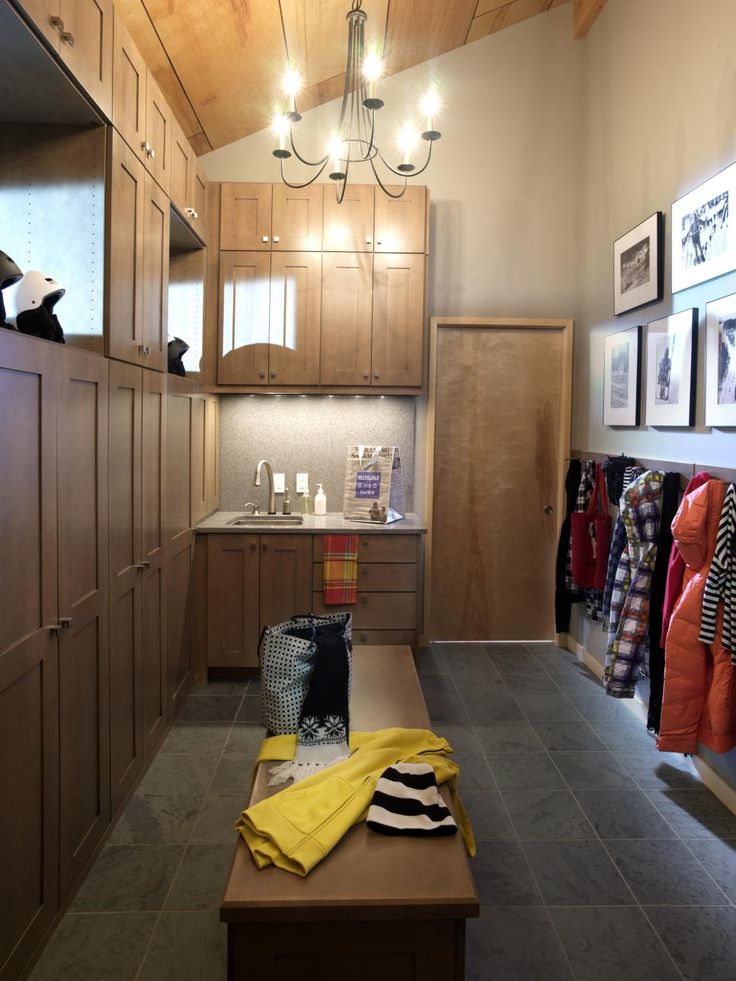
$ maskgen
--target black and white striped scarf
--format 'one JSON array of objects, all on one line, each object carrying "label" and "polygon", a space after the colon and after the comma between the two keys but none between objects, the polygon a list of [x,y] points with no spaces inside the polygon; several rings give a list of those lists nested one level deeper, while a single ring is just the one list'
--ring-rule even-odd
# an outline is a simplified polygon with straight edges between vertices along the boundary
[{"label": "black and white striped scarf", "polygon": [[716,634],[718,607],[722,599],[724,603],[724,615],[721,641],[724,647],[732,652],[732,661],[736,666],[736,653],[733,648],[736,637],[736,555],[734,551],[736,544],[736,487],[731,483],[727,488],[721,513],[717,535],[715,552],[704,588],[701,623],[699,638],[701,642],[709,644],[714,642]]},{"label": "black and white striped scarf", "polygon": [[434,836],[445,836],[457,833],[457,826],[449,810],[440,796],[433,767],[425,763],[397,763],[386,770],[378,780],[366,819],[367,826],[372,830],[387,835]]}]

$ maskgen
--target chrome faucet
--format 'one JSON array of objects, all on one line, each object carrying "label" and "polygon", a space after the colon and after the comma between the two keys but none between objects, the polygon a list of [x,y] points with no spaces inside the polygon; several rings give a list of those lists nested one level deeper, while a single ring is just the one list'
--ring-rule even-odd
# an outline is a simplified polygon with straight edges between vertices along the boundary
[{"label": "chrome faucet", "polygon": [[274,484],[273,471],[272,466],[269,461],[263,459],[258,462],[255,473],[254,486],[261,487],[261,468],[265,466],[269,482],[268,505],[268,514],[272,515],[276,514]]}]

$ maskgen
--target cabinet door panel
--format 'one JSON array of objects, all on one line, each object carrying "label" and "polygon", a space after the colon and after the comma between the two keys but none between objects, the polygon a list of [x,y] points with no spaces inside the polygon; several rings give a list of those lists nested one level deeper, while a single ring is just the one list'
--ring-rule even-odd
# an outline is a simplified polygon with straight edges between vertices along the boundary
[{"label": "cabinet door panel", "polygon": [[109,356],[135,364],[140,363],[143,340],[143,292],[141,285],[143,281],[146,173],[141,163],[117,133],[112,129],[108,235],[110,259],[106,273],[108,283],[107,330],[105,340],[105,352]]},{"label": "cabinet door panel", "polygon": [[191,206],[192,177],[194,164],[194,155],[191,147],[176,117],[172,113],[171,122],[172,133],[171,154],[171,172],[169,192],[171,200],[182,214],[186,215],[186,209]]},{"label": "cabinet door panel", "polygon": [[250,252],[222,252],[220,258],[220,339],[218,361],[218,382],[222,384],[268,384],[269,298],[271,257],[268,253]]},{"label": "cabinet door panel", "polygon": [[[423,186],[408,187],[401,198],[395,199],[388,196],[379,188],[375,187],[375,251],[385,253],[426,253],[426,207],[427,189]],[[399,191],[400,187],[389,187],[393,192]]]},{"label": "cabinet door panel", "polygon": [[180,535],[187,533],[192,526],[191,519],[191,453],[192,441],[191,400],[188,395],[169,393],[167,397],[166,440],[166,524],[167,544],[175,542]]},{"label": "cabinet door panel", "polygon": [[195,214],[192,223],[197,233],[203,241],[207,242],[208,237],[207,192],[207,181],[204,172],[200,166],[196,164],[193,174],[193,192],[192,197]]},{"label": "cabinet door panel", "polygon": [[320,357],[321,258],[319,253],[303,252],[287,254],[273,253],[271,259],[269,377],[270,383],[290,385],[314,385],[319,383]]},{"label": "cabinet door panel", "polygon": [[73,41],[67,41],[62,34],[59,49],[62,57],[88,94],[107,117],[111,119],[112,107],[112,58],[113,36],[113,0],[61,0],[61,14],[65,31],[72,35]]},{"label": "cabinet door panel", "polygon": [[274,251],[307,251],[318,252],[322,251],[323,197],[323,185],[315,184],[299,189],[294,189],[282,184],[275,184],[273,188],[272,219],[272,246]]},{"label": "cabinet door panel", "polygon": [[418,386],[422,385],[424,320],[425,260],[423,255],[374,255],[372,384],[394,386]]},{"label": "cabinet door panel", "polygon": [[220,495],[219,482],[219,402],[218,396],[208,395],[206,406],[205,455],[206,486],[207,492],[207,512],[212,513],[218,508]]},{"label": "cabinet door panel", "polygon": [[51,23],[51,19],[60,15],[60,0],[23,0],[20,5],[35,25],[37,29],[46,39],[54,50],[58,52],[60,41],[60,32],[58,27]]},{"label": "cabinet door panel", "polygon": [[270,251],[272,198],[272,185],[264,183],[223,182],[221,186],[220,225],[220,249],[240,251]]},{"label": "cabinet door panel", "polygon": [[207,535],[207,663],[209,667],[242,667],[258,665],[259,619],[259,539],[257,535],[215,535]]},{"label": "cabinet door panel", "polygon": [[142,325],[143,347],[140,360],[146,366],[164,372],[167,366],[168,308],[168,286],[170,219],[169,199],[151,176],[147,175],[145,181],[145,200],[144,252],[142,288]]},{"label": "cabinet door panel", "polygon": [[324,251],[353,252],[373,252],[374,216],[374,185],[352,185],[348,184],[342,202],[338,203],[336,195],[329,187],[324,190]]},{"label": "cabinet door panel", "polygon": [[166,611],[167,633],[167,694],[169,716],[176,714],[191,677],[193,664],[192,653],[191,605],[190,593],[194,534],[189,531],[177,539],[176,543],[170,547],[166,565],[166,592],[167,598]]},{"label": "cabinet door panel", "polygon": [[143,147],[146,137],[146,79],[147,67],[144,59],[131,37],[117,9],[114,10],[113,87],[113,124],[122,137],[141,160],[146,159]]},{"label": "cabinet door panel", "polygon": [[370,385],[371,366],[372,276],[373,256],[366,254],[324,254],[323,259],[322,282],[321,361],[320,382],[325,385]]},{"label": "cabinet door panel", "polygon": [[170,191],[172,143],[172,112],[150,70],[148,68],[146,86],[146,108],[145,139],[150,149],[145,153],[144,160],[147,169],[167,196]]},{"label": "cabinet door panel", "polygon": [[261,628],[281,622],[298,613],[308,612],[311,605],[312,591],[312,535],[260,535],[260,620]]},{"label": "cabinet door panel", "polygon": [[192,471],[191,475],[192,487],[192,515],[191,522],[193,526],[199,523],[207,514],[207,485],[205,463],[206,431],[206,394],[193,395],[191,408],[192,414]]}]

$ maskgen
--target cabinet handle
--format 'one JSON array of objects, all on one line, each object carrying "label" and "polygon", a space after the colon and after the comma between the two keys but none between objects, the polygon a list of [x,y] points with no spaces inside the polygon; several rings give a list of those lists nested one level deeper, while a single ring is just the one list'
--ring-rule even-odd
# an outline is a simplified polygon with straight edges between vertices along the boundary
[{"label": "cabinet handle", "polygon": [[261,547],[262,552],[266,552],[268,548],[268,545],[266,544],[262,544]]},{"label": "cabinet handle", "polygon": [[151,565],[150,561],[145,560],[138,563],[136,563],[135,567],[142,570],[149,569]]},{"label": "cabinet handle", "polygon": [[145,356],[150,354],[151,350],[149,346],[145,345],[139,345],[139,353]]},{"label": "cabinet handle", "polygon": [[369,544],[369,539],[364,537],[361,541],[361,547],[365,549],[366,548],[368,548]]},{"label": "cabinet handle", "polygon": [[277,376],[276,372],[271,371],[270,376],[274,380]]},{"label": "cabinet handle", "polygon": [[148,156],[151,160],[155,160],[156,156],[156,152],[154,148],[152,146],[148,151]]},{"label": "cabinet handle", "polygon": [[187,207],[185,210],[185,214],[191,219],[198,219],[198,214],[195,209],[191,207]]},{"label": "cabinet handle", "polygon": [[266,374],[268,374],[264,371],[260,371],[259,374],[259,376],[261,379],[266,378]]},{"label": "cabinet handle", "polygon": [[366,237],[365,241],[367,245],[368,244],[372,244],[372,237]]},{"label": "cabinet handle", "polygon": [[60,32],[64,32],[64,24],[63,20],[60,16],[54,15],[49,18],[51,25],[57,28]]},{"label": "cabinet handle", "polygon": [[59,629],[66,630],[70,629],[72,622],[72,617],[60,617],[59,622]]},{"label": "cabinet handle", "polygon": [[363,374],[363,378],[365,379],[369,379],[370,377],[370,373],[368,372],[364,372]]},{"label": "cabinet handle", "polygon": [[378,245],[382,245],[382,240],[377,240],[376,243]]},{"label": "cabinet handle", "polygon": [[360,597],[360,601],[362,605],[366,605],[367,601],[367,596],[365,595],[361,595]]},{"label": "cabinet handle", "polygon": [[374,379],[380,379],[381,375],[380,376],[380,372],[374,372]]},{"label": "cabinet handle", "polygon": [[269,240],[269,236],[267,235],[262,236],[262,242],[268,242]]},{"label": "cabinet handle", "polygon": [[276,235],[273,236],[273,240],[276,244],[277,243],[280,241],[280,236]]},{"label": "cabinet handle", "polygon": [[54,638],[58,638],[60,629],[60,624],[53,624],[44,626],[43,630],[48,630]]},{"label": "cabinet handle", "polygon": [[360,635],[360,640],[363,642],[365,642],[367,638],[367,636],[365,632],[361,632]]},{"label": "cabinet handle", "polygon": [[142,141],[141,144],[141,148],[147,156],[150,156],[151,147],[148,141]]},{"label": "cabinet handle", "polygon": [[75,45],[75,39],[72,33],[64,31],[63,30],[60,34],[61,41],[68,44],[72,49]]},{"label": "cabinet handle", "polygon": [[[255,543],[251,543],[250,546],[250,551],[252,552],[256,551],[256,545]],[[267,546],[264,546],[264,550],[265,548]]]}]

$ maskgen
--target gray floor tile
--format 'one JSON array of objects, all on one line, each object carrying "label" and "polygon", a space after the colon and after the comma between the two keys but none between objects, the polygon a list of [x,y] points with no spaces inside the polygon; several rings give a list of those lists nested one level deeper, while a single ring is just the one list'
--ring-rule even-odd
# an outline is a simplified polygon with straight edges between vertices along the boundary
[{"label": "gray floor tile", "polygon": [[564,783],[547,753],[503,754],[490,754],[485,755],[500,790],[545,790],[564,789]]},{"label": "gray floor tile", "polygon": [[534,727],[546,749],[557,751],[604,751],[605,747],[586,722],[534,722]]},{"label": "gray floor tile", "polygon": [[676,837],[674,831],[665,821],[643,792],[634,787],[610,789],[606,788],[586,789],[576,789],[576,796],[601,839],[638,839],[661,838],[672,839]]},{"label": "gray floor tile", "polygon": [[449,657],[456,654],[483,653],[483,645],[478,642],[472,642],[432,642],[431,649],[435,652],[445,657]]},{"label": "gray floor tile", "polygon": [[452,679],[449,675],[430,675],[422,678],[421,683],[422,691],[425,698],[429,696],[442,696],[451,698],[455,698],[459,695]]},{"label": "gray floor tile", "polygon": [[477,842],[490,840],[505,841],[516,841],[516,834],[500,794],[496,789],[488,789],[481,791],[463,789],[461,779],[461,799],[469,818],[474,835]]},{"label": "gray floor tile", "polygon": [[158,753],[169,754],[200,755],[219,755],[222,751],[227,739],[230,728],[230,723],[178,722],[172,726]]},{"label": "gray floor tile", "polygon": [[551,692],[561,694],[558,689],[551,689],[552,682],[550,678],[540,671],[536,673],[503,673],[503,681],[509,691],[516,696],[522,696],[539,694],[548,696]]},{"label": "gray floor tile", "polygon": [[736,838],[736,816],[721,803],[706,787],[692,789],[671,788],[666,790],[647,791],[647,796],[660,811],[668,822],[681,837],[704,838],[714,837],[723,838]]},{"label": "gray floor tile", "polygon": [[734,976],[736,969],[736,909],[720,907],[699,908],[687,907],[650,907],[646,912],[686,981],[723,981]]},{"label": "gray floor tile", "polygon": [[606,846],[610,854],[640,903],[644,905],[713,905],[726,904],[728,899],[680,840],[658,840],[608,841]]},{"label": "gray floor tile", "polygon": [[535,730],[530,723],[524,721],[475,725],[475,732],[484,751],[491,753],[512,753],[541,752],[542,744]]},{"label": "gray floor tile", "polygon": [[224,981],[227,968],[226,925],[219,922],[219,912],[209,911],[205,912],[164,912],[157,925],[138,981]]},{"label": "gray floor tile", "polygon": [[481,753],[482,749],[478,736],[471,726],[457,723],[442,723],[433,729],[436,734],[447,739],[455,753]]},{"label": "gray floor tile", "polygon": [[552,752],[551,756],[566,780],[574,790],[580,789],[614,787],[633,788],[634,784],[613,755],[607,752]]},{"label": "gray floor tile", "polygon": [[185,843],[190,835],[202,801],[202,796],[153,796],[136,794],[129,801],[115,828],[109,842],[115,844],[148,844]]},{"label": "gray floor tile", "polygon": [[230,722],[235,719],[243,697],[239,695],[191,695],[186,699],[179,716],[179,721],[224,722]]},{"label": "gray floor tile", "polygon": [[686,839],[685,842],[712,877],[730,898],[732,902],[736,902],[736,839]]},{"label": "gray floor tile", "polygon": [[603,692],[591,695],[582,695],[574,692],[569,696],[572,702],[586,721],[610,721],[632,719],[632,713],[625,700],[619,699],[605,695]]},{"label": "gray floor tile", "polygon": [[518,843],[507,841],[479,841],[477,853],[471,863],[471,869],[481,904],[488,906],[538,906],[542,904],[541,897],[530,872],[522,850]]},{"label": "gray floor tile", "polygon": [[200,756],[177,754],[160,754],[154,760],[138,788],[138,794],[153,795],[168,795],[173,796],[184,795],[199,796],[206,792],[218,763],[219,755]]},{"label": "gray floor tile", "polygon": [[538,662],[526,650],[521,644],[517,652],[490,652],[488,656],[490,661],[501,676],[505,679],[515,675],[522,675],[534,677],[540,677],[544,680],[548,680],[549,676],[542,670]]},{"label": "gray floor tile", "polygon": [[209,791],[210,795],[229,795],[243,800],[245,807],[250,794],[253,768],[255,757],[232,753],[223,756],[215,773]]},{"label": "gray floor tile", "polygon": [[518,791],[504,791],[503,797],[520,840],[528,840],[595,838],[595,831],[569,791],[565,790],[522,790]]},{"label": "gray floor tile", "polygon": [[225,754],[235,753],[248,756],[256,756],[263,740],[266,736],[266,729],[259,725],[243,724],[235,724],[230,731],[225,748]]},{"label": "gray floor tile", "polygon": [[415,665],[420,678],[432,675],[443,675],[447,674],[447,668],[444,659],[439,652],[430,648],[421,648],[415,654]]},{"label": "gray floor tile", "polygon": [[488,692],[492,693],[502,687],[503,683],[499,674],[489,659],[483,653],[467,655],[455,655],[447,659],[448,671],[453,683],[461,695]]},{"label": "gray floor tile", "polygon": [[609,749],[615,753],[619,752],[624,754],[631,753],[641,754],[648,751],[653,755],[657,756],[656,739],[641,722],[635,719],[622,719],[617,721],[591,721],[590,726]]},{"label": "gray floor tile", "polygon": [[471,722],[475,725],[483,725],[498,722],[504,722],[523,721],[524,717],[518,705],[509,691],[502,685],[492,691],[487,690],[481,694],[463,694],[462,701]]},{"label": "gray floor tile", "polygon": [[601,908],[600,907],[551,909],[550,914],[578,981],[681,981],[673,964],[641,910],[635,907]]},{"label": "gray floor tile", "polygon": [[539,721],[580,721],[582,717],[573,704],[563,693],[537,693],[521,694],[517,697],[517,701],[527,719],[532,722]]},{"label": "gray floor tile", "polygon": [[196,695],[244,695],[249,685],[249,679],[242,680],[218,679],[214,679],[204,683],[196,685],[192,688],[191,694]]},{"label": "gray floor tile", "polygon": [[573,977],[546,910],[540,907],[481,907],[480,918],[469,920],[466,947],[466,981],[529,981],[534,978],[543,981],[572,981]]},{"label": "gray floor tile", "polygon": [[545,901],[549,906],[616,905],[629,905],[634,903],[634,899],[602,844],[596,840],[573,840],[569,841],[524,841],[523,848]]},{"label": "gray floor tile", "polygon": [[524,644],[531,654],[550,657],[556,660],[561,658],[574,657],[570,652],[554,643],[546,641],[529,641]]},{"label": "gray floor tile", "polygon": [[113,914],[66,914],[55,932],[31,976],[32,981],[131,981],[135,978],[157,921],[158,914],[150,912],[122,912]]},{"label": "gray floor tile", "polygon": [[248,682],[247,694],[251,696],[261,694],[262,686],[261,678],[257,675],[253,675]]},{"label": "gray floor tile", "polygon": [[242,699],[242,703],[236,717],[236,722],[249,722],[262,724],[262,700],[260,694],[249,694]]},{"label": "gray floor tile", "polygon": [[215,910],[221,902],[235,847],[236,841],[231,844],[190,844],[187,849],[165,902],[165,910]]},{"label": "gray floor tile", "polygon": [[522,657],[530,652],[523,642],[504,641],[502,642],[487,642],[482,645],[486,653],[491,657],[517,656]]},{"label": "gray floor tile", "polygon": [[468,723],[467,714],[458,696],[426,695],[425,701],[431,722],[436,723],[452,722],[457,723]]},{"label": "gray floor tile", "polygon": [[702,783],[690,760],[680,754],[660,753],[653,754],[647,751],[640,753],[625,751],[616,755],[628,773],[643,789],[664,789],[669,787],[701,788]]},{"label": "gray floor tile", "polygon": [[237,833],[234,828],[235,822],[239,817],[247,802],[244,798],[236,796],[214,795],[209,795],[204,800],[191,835],[191,842],[226,844],[237,841]]},{"label": "gray floor tile", "polygon": [[184,851],[184,845],[163,844],[159,845],[110,845],[104,847],[76,896],[71,907],[74,912],[113,911],[148,911],[161,909],[164,900]]}]

